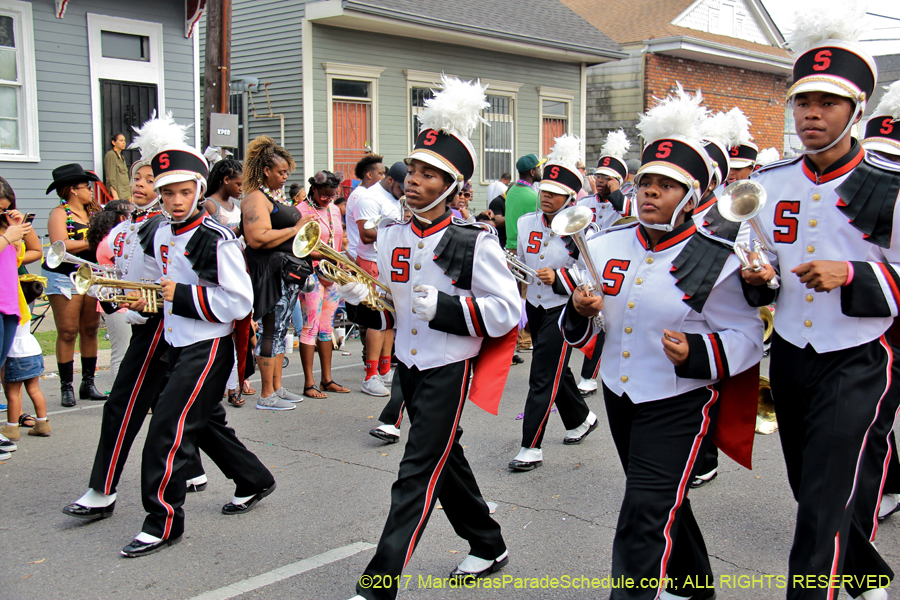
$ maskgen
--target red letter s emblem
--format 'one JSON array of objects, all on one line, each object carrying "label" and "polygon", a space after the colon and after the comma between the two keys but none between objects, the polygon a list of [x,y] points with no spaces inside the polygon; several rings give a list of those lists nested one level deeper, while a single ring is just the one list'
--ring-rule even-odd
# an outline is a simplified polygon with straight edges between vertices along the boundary
[{"label": "red letter s emblem", "polygon": [[423,143],[427,146],[431,146],[435,144],[437,140],[437,132],[434,130],[430,130],[426,135]]},{"label": "red letter s emblem", "polygon": [[405,283],[409,281],[409,261],[411,253],[410,248],[399,247],[394,249],[391,260],[391,282]]},{"label": "red letter s emblem", "polygon": [[553,179],[558,179],[559,175],[559,166],[555,166],[551,168],[550,173],[550,178]]},{"label": "red letter s emblem", "polygon": [[670,156],[672,148],[672,142],[666,141],[659,144],[659,150],[656,155],[656,158],[664,159]]},{"label": "red letter s emblem", "polygon": [[170,164],[169,157],[167,153],[166,153],[159,155],[159,162],[161,169],[165,169],[169,168]]},{"label": "red letter s emblem", "polygon": [[822,50],[815,55],[815,64],[811,67],[816,71],[823,71],[829,68],[831,63],[830,56],[831,58],[832,54],[830,50]]},{"label": "red letter s emblem", "polygon": [[730,154],[733,157],[737,157],[739,153],[739,146],[736,146],[732,148],[731,147]]},{"label": "red letter s emblem", "polygon": [[893,130],[893,123],[891,117],[886,117],[882,123],[882,128],[878,131],[883,134],[890,134]]},{"label": "red letter s emblem", "polygon": [[603,162],[601,166],[608,167],[610,163],[610,159],[609,157],[605,157]]}]

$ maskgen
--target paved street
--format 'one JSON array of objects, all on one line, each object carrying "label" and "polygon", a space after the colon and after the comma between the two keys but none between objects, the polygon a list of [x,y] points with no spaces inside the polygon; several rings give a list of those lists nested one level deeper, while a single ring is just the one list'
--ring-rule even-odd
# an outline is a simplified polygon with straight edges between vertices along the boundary
[{"label": "paved street", "polygon": [[[240,437],[273,470],[279,489],[246,515],[227,517],[219,512],[234,490],[209,459],[204,460],[211,483],[203,493],[188,495],[186,532],[182,544],[143,559],[124,559],[117,553],[140,529],[143,516],[139,492],[139,452],[133,452],[122,478],[114,517],[85,525],[60,513],[61,508],[84,493],[100,429],[101,404],[81,400],[75,410],[60,409],[56,378],[41,382],[50,406],[53,436],[44,440],[23,435],[17,452],[0,467],[0,529],[3,533],[0,598],[139,598],[143,599],[238,598],[347,600],[377,541],[389,506],[389,492],[404,445],[385,445],[368,435],[385,401],[357,393],[362,377],[359,341],[349,342],[350,357],[335,353],[335,378],[352,389],[354,393],[299,403],[297,410],[280,413],[255,411],[253,398],[242,408],[228,407],[229,419]],[[558,416],[552,416],[544,444],[544,466],[530,473],[509,473],[505,466],[518,450],[522,423],[515,418],[523,409],[530,355],[525,354],[526,364],[513,367],[498,418],[491,416],[469,403],[463,415],[463,443],[486,499],[497,504],[496,516],[503,528],[512,559],[502,574],[513,578],[608,577],[611,545],[624,481],[598,395],[588,400],[602,424],[581,446],[563,446],[564,429]],[[757,436],[752,473],[723,458],[717,481],[691,495],[693,509],[705,534],[718,584],[741,575],[756,577],[756,589],[720,588],[719,599],[783,599],[784,591],[768,587],[762,575],[785,575],[796,507],[789,493],[778,438]],[[603,599],[609,592],[583,589],[521,590],[511,580],[505,588],[472,590],[420,589],[419,584],[445,576],[467,554],[467,545],[455,535],[441,510],[436,510],[406,573],[412,576],[399,598],[478,600],[534,598]],[[900,518],[894,516],[879,530],[878,547],[894,566],[900,566]],[[298,354],[293,353],[285,382],[295,391],[303,388]],[[98,376],[100,389],[110,388],[108,370]],[[142,433],[135,448],[145,444]],[[581,365],[580,353],[572,362]]]}]

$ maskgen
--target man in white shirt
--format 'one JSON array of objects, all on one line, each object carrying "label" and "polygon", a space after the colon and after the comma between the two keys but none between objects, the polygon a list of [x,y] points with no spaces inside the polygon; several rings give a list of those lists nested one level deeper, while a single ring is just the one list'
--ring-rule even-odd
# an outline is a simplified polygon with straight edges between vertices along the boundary
[{"label": "man in white shirt", "polygon": [[[347,200],[346,215],[347,224],[356,222],[356,207],[359,200],[366,190],[379,181],[385,176],[383,157],[375,154],[367,154],[356,164],[354,174],[361,182],[351,193]],[[348,243],[347,253],[352,260],[357,260],[357,248],[360,243],[359,230],[354,227],[347,227]]]},{"label": "man in white shirt", "polygon": [[[348,230],[354,230],[359,242],[356,248],[356,262],[368,273],[374,277],[378,278],[377,255],[375,244],[378,227],[365,228],[367,221],[383,216],[399,221],[402,217],[399,199],[403,194],[403,187],[407,169],[406,164],[402,161],[394,164],[384,178],[360,195],[354,207],[353,225],[350,221],[348,208]],[[380,331],[375,329],[366,329],[365,361],[366,375],[361,389],[364,393],[375,396],[389,396],[386,385],[391,385],[390,363],[394,337],[393,330]]]},{"label": "man in white shirt", "polygon": [[492,182],[488,187],[487,192],[487,199],[488,205],[495,198],[504,194],[508,188],[511,182],[511,173],[506,172],[501,175],[500,180]]}]

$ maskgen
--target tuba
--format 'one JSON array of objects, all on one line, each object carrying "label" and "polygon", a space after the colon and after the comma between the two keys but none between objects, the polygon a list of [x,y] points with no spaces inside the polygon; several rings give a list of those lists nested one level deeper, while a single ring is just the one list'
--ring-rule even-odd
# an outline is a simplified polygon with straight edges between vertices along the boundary
[{"label": "tuba", "polygon": [[[757,414],[755,429],[756,434],[768,435],[778,430],[778,426],[775,411],[770,382],[769,378],[761,375],[759,379]],[[772,310],[768,307],[761,307],[759,310],[760,316],[765,326],[764,343],[769,340],[774,330],[774,319]]]},{"label": "tuba", "polygon": [[504,252],[507,264],[511,272],[516,280],[527,285],[533,284],[537,277],[537,272],[529,267],[511,251],[505,248]]},{"label": "tuba", "polygon": [[[751,265],[748,255],[751,251],[750,247],[736,243],[734,247],[735,252],[742,264],[742,270],[762,271],[765,265],[771,265],[767,253],[774,254],[773,246],[757,217],[758,213],[764,208],[767,198],[766,189],[756,181],[748,180],[739,180],[726,187],[723,194],[717,201],[717,206],[720,213],[726,220],[734,222],[743,222],[748,221],[757,236],[752,243],[752,251],[756,253],[758,257]],[[776,289],[780,286],[777,275],[766,284],[771,289]]]},{"label": "tuba", "polygon": [[[323,257],[318,266],[320,274],[327,279],[339,285],[351,283],[362,283],[369,289],[369,295],[362,303],[373,310],[394,312],[393,303],[385,296],[390,293],[390,289],[379,281],[361,269],[347,257],[337,252],[332,248],[320,241],[320,228],[317,222],[311,220],[301,228],[294,237],[292,248],[293,254],[299,258],[305,258],[313,252],[319,252]],[[380,288],[385,294],[379,293]]]},{"label": "tuba", "polygon": [[[162,287],[158,284],[126,281],[115,277],[107,277],[101,272],[97,272],[88,261],[77,269],[74,278],[74,282],[77,293],[81,295],[87,294],[90,289],[95,286],[99,287],[98,300],[116,303],[132,303],[142,298],[148,303],[143,312],[154,313],[158,312],[158,307],[162,300],[161,291]],[[141,293],[140,297],[133,297],[117,293],[112,290],[137,290]]]},{"label": "tuba", "polygon": [[[584,231],[593,225],[593,213],[589,208],[575,205],[564,209],[557,213],[551,224],[552,231],[558,236],[571,236],[577,246],[592,281],[584,282],[578,282],[580,287],[589,295],[599,292],[601,279],[587,247]],[[598,314],[594,319],[594,323],[599,327],[604,327],[602,314]]]}]

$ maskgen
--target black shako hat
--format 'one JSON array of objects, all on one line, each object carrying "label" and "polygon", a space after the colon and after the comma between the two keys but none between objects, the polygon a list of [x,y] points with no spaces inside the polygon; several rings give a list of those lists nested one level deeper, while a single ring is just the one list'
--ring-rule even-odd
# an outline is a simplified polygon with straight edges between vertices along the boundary
[{"label": "black shako hat", "polygon": [[48,194],[54,190],[70,185],[74,185],[86,182],[101,182],[100,178],[92,172],[85,171],[81,165],[76,163],[72,163],[58,167],[52,171],[53,181],[47,189],[45,194]]},{"label": "black shako hat", "polygon": [[617,178],[622,181],[628,176],[628,169],[626,164],[621,158],[606,155],[599,158],[595,174],[601,174]]},{"label": "black shako hat", "polygon": [[755,165],[759,152],[758,146],[750,141],[736,146],[729,148],[729,159],[728,164],[729,168],[735,168],[739,169]]},{"label": "black shako hat", "polygon": [[659,139],[647,145],[642,154],[642,166],[637,174],[656,173],[670,177],[684,184],[690,189],[694,190],[698,201],[709,185],[712,176],[711,172],[712,168],[706,152],[700,144],[686,137],[678,135],[673,135],[666,138]]},{"label": "black shako hat", "polygon": [[411,160],[416,159],[420,160],[454,176],[458,182],[467,181],[474,175],[475,165],[475,156],[474,149],[468,139],[449,133],[434,129],[423,129],[416,138],[413,151],[406,160],[407,164]]}]

